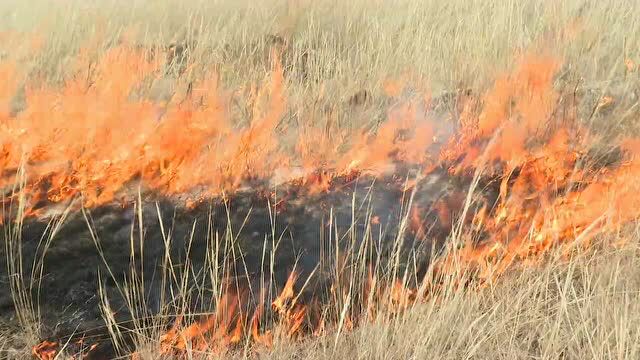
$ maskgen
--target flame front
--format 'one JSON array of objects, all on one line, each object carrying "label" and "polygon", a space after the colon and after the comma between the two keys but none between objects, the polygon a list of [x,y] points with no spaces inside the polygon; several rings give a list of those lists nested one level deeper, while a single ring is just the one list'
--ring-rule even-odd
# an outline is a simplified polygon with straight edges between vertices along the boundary
[{"label": "flame front", "polygon": [[[14,65],[6,62],[0,66],[0,75],[8,80],[0,89],[0,123],[3,148],[0,166],[4,175],[1,186],[9,190],[19,177],[18,172],[23,168],[27,175],[26,193],[29,200],[26,215],[43,215],[37,209],[46,204],[67,202],[81,196],[84,207],[92,207],[132,198],[126,195],[141,184],[146,190],[192,202],[235,191],[252,179],[272,180],[278,175],[287,181],[298,177],[300,167],[308,174],[317,173],[323,168],[328,178],[353,171],[381,172],[393,160],[421,161],[423,149],[429,144],[431,137],[428,123],[418,125],[411,116],[390,119],[375,136],[363,134],[352,140],[332,137],[316,129],[303,130],[296,145],[297,155],[291,155],[291,145],[279,142],[277,129],[286,109],[282,69],[276,64],[268,86],[252,96],[256,105],[248,125],[237,127],[226,106],[232,95],[220,89],[215,74],[190,86],[191,90],[186,97],[174,96],[169,102],[159,103],[148,100],[139,95],[159,77],[162,61],[149,61],[144,52],[122,45],[110,50],[94,64],[83,56],[77,58],[78,72],[60,87],[29,83],[25,89],[25,108],[16,114],[11,114],[9,105],[22,80]],[[400,129],[416,129],[413,138],[399,138],[397,134]],[[338,152],[342,145],[349,147],[345,155]]]},{"label": "flame front", "polygon": [[474,223],[481,224],[480,231],[491,234],[480,239],[480,243],[470,244],[452,255],[481,267],[480,277],[486,279],[502,274],[514,261],[541,259],[541,255],[554,246],[579,239],[582,243],[603,231],[615,231],[623,224],[636,219],[639,215],[638,181],[632,179],[638,175],[637,151],[637,139],[622,139],[618,147],[624,154],[614,167],[599,168],[589,163],[590,144],[595,138],[580,122],[573,107],[569,107],[569,113],[558,111],[559,95],[553,91],[553,79],[558,63],[550,59],[525,58],[515,73],[498,80],[484,100],[484,106],[477,117],[468,116],[474,119],[443,153],[446,159],[462,159],[451,169],[453,173],[468,170],[481,172],[500,181],[498,202],[492,205],[492,212],[481,211],[475,214]]}]

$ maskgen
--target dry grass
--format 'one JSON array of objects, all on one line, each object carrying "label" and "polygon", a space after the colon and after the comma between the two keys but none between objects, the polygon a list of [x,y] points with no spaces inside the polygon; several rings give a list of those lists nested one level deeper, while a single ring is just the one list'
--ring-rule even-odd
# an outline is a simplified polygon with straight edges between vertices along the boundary
[{"label": "dry grass", "polygon": [[[632,1],[621,6],[617,0],[548,2],[543,0],[495,2],[454,0],[450,1],[355,1],[351,2],[299,0],[239,1],[160,1],[132,0],[124,4],[118,1],[89,3],[79,0],[36,0],[27,4],[18,0],[9,0],[0,5],[0,31],[19,32],[18,41],[6,41],[0,45],[0,53],[24,54],[22,64],[34,76],[44,76],[57,82],[69,73],[76,51],[87,46],[95,56],[124,36],[143,47],[169,50],[175,63],[165,78],[155,84],[149,95],[155,98],[166,98],[178,90],[174,77],[197,78],[206,70],[215,69],[226,87],[242,92],[266,77],[271,68],[270,50],[274,45],[281,50],[287,76],[287,96],[295,123],[295,110],[301,108],[335,109],[330,121],[344,128],[371,127],[382,116],[385,106],[383,89],[389,80],[402,82],[412,87],[438,94],[461,88],[481,89],[489,85],[498,73],[511,66],[515,54],[524,51],[544,51],[565,61],[561,79],[572,88],[629,93],[638,87],[639,75],[627,73],[624,59],[640,60],[640,22],[636,16],[640,6]],[[356,93],[363,90],[371,95],[366,113],[353,115],[352,107],[343,107]],[[616,125],[632,121],[625,117],[617,120]],[[311,117],[307,122],[327,122]],[[39,49],[36,56],[31,55],[34,46]],[[185,74],[185,63],[191,64]]]},{"label": "dry grass", "polygon": [[[578,258],[572,262],[547,265],[542,269],[532,269],[502,282],[497,287],[481,293],[466,294],[455,292],[447,295],[442,304],[428,303],[421,305],[402,318],[391,323],[380,323],[362,327],[337,339],[333,335],[300,344],[277,344],[272,353],[260,357],[267,359],[322,359],[345,358],[372,359],[417,359],[430,358],[453,359],[629,359],[640,357],[640,320],[637,315],[640,294],[637,249],[619,251]],[[143,353],[143,358],[158,358],[152,354]]]},{"label": "dry grass", "polygon": [[[344,358],[367,359],[633,359],[640,356],[640,317],[636,316],[640,308],[640,277],[638,258],[640,249],[636,243],[619,248],[612,247],[609,241],[603,240],[602,245],[586,253],[581,253],[570,259],[560,254],[551,254],[550,260],[530,268],[518,269],[483,291],[467,291],[448,283],[438,297],[416,305],[397,319],[375,318],[370,323],[338,334],[333,330],[322,336],[296,343],[286,340],[275,341],[273,349],[258,354],[260,359],[327,359]],[[140,355],[142,359],[154,359],[158,357],[155,341],[140,343]],[[210,358],[210,354],[193,353],[189,358]],[[228,358],[246,358],[241,352]]]},{"label": "dry grass", "polygon": [[257,3],[250,1],[182,1],[166,0],[155,2],[136,0],[124,4],[117,1],[100,2],[36,0],[28,4],[17,0],[9,0],[0,5],[0,31],[5,29],[34,32],[46,42],[41,55],[32,61],[33,68],[47,71],[52,76],[63,74],[69,54],[99,35],[103,44],[111,43],[124,33],[131,34],[139,44],[167,46],[172,43],[190,46],[186,55],[202,66],[216,65],[226,82],[241,84],[263,77],[269,66],[264,60],[265,46],[273,45],[273,36],[279,36],[286,44],[290,57],[299,61],[307,55],[307,81],[291,81],[292,91],[317,92],[325,86],[325,96],[341,95],[362,88],[377,90],[385,79],[406,76],[436,92],[460,86],[478,86],[493,80],[494,73],[511,64],[514,52],[532,48],[543,49],[566,59],[568,69],[583,76],[589,85],[625,76],[624,58],[638,58],[640,23],[637,18],[638,5],[631,2],[622,6],[616,1],[567,1],[560,3],[535,0],[525,2],[509,1],[490,3],[482,1],[357,1],[346,3],[335,1],[283,1],[273,0]]},{"label": "dry grass", "polygon": [[478,293],[448,292],[440,303],[431,301],[417,307],[407,315],[394,322],[365,326],[339,339],[337,346],[333,336],[298,346],[284,346],[265,358],[281,359],[290,358],[321,359],[349,358],[366,359],[631,359],[640,357],[640,318],[636,315],[640,309],[638,303],[640,295],[640,274],[638,270],[638,248],[634,246],[623,250],[580,256],[568,262],[554,261],[541,267],[510,275],[494,287]]},{"label": "dry grass", "polygon": [[[265,78],[270,68],[269,47],[282,46],[290,106],[336,107],[338,111],[334,120],[341,128],[366,128],[384,110],[383,89],[387,79],[396,79],[437,92],[464,87],[482,89],[494,78],[495,73],[510,66],[515,52],[527,50],[547,51],[566,60],[562,80],[583,88],[627,96],[640,88],[639,71],[628,73],[625,58],[640,63],[640,3],[613,0],[556,2],[540,0],[491,2],[478,0],[322,1],[189,1],[112,1],[91,3],[79,0],[8,0],[0,4],[0,31],[19,31],[38,35],[37,41],[14,42],[14,36],[0,44],[0,59],[8,52],[21,56],[32,75],[59,81],[67,74],[70,56],[89,41],[100,40],[91,46],[96,53],[113,43],[124,33],[130,33],[136,43],[148,48],[157,47],[185,55],[155,88],[157,98],[174,92],[175,76],[198,77],[204,69],[215,68],[228,88],[243,89]],[[479,359],[623,359],[640,358],[640,279],[637,242],[638,234],[636,230],[623,234],[629,244],[621,249],[604,246],[566,261],[557,255],[543,265],[516,271],[484,291],[447,290],[439,300],[426,301],[395,321],[377,321],[339,336],[333,334],[300,343],[280,342],[263,359],[330,359],[341,358],[378,359],[468,358]],[[608,130],[638,129],[637,97],[602,129]],[[0,328],[0,358],[22,358],[26,354],[17,350],[16,328]],[[346,105],[353,94],[364,89],[371,95],[370,112],[356,116]],[[26,350],[36,336],[33,329],[23,329]],[[155,359],[158,355],[142,346],[141,356]],[[196,64],[183,74],[182,61]],[[3,241],[18,241],[11,233]],[[35,56],[30,55],[34,46],[39,48]],[[36,309],[22,316],[32,316]]]}]

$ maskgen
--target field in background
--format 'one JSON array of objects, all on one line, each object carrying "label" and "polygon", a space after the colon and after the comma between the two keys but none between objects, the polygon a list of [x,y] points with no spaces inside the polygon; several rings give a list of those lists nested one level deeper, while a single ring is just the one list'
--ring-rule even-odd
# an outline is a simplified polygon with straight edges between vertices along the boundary
[{"label": "field in background", "polygon": [[[292,125],[351,131],[374,130],[385,117],[389,92],[399,83],[415,90],[432,92],[436,98],[453,94],[446,106],[455,106],[455,99],[467,93],[484,93],[498,74],[512,67],[514,57],[521,52],[547,53],[564,61],[555,85],[566,92],[588,93],[593,102],[585,106],[587,125],[606,135],[631,134],[640,130],[638,114],[640,87],[640,3],[617,1],[512,1],[494,2],[474,0],[326,1],[154,1],[8,0],[0,4],[0,58],[16,57],[31,79],[42,79],[59,85],[70,72],[75,53],[88,46],[96,57],[124,38],[165,58],[170,65],[163,77],[152,84],[145,95],[157,101],[167,101],[174,95],[190,91],[185,85],[214,68],[225,88],[237,90],[240,104],[270,75],[273,59],[270,50],[277,48],[283,65],[288,119]],[[365,325],[340,336],[332,333],[300,343],[278,342],[265,358],[333,359],[338,358],[420,359],[424,358],[623,359],[640,357],[640,277],[636,228],[632,227],[614,236],[608,236],[587,252],[568,259],[555,253],[547,263],[512,273],[479,292],[452,289],[437,300],[426,301],[394,321]],[[38,337],[34,334],[20,334],[20,330],[0,323],[0,359],[27,356]],[[589,110],[608,99],[614,100],[613,111],[589,115]],[[251,116],[247,109],[237,106],[234,118],[241,124]],[[314,108],[318,116],[296,116],[296,110]],[[18,111],[22,106],[19,93],[11,104]],[[141,356],[158,357],[150,350],[141,349]],[[622,238],[627,241],[623,248],[611,246]]]},{"label": "field in background", "polygon": [[[140,46],[189,47],[184,55],[193,58],[193,63],[206,67],[215,66],[227,84],[243,85],[263,78],[270,65],[265,56],[272,45],[287,47],[286,56],[299,74],[290,79],[290,91],[309,101],[316,101],[321,89],[328,102],[335,102],[359,90],[380,91],[385,80],[407,79],[436,93],[460,87],[476,87],[489,84],[498,72],[510,66],[515,53],[527,49],[545,50],[566,61],[567,73],[583,78],[582,86],[602,88],[625,77],[625,60],[639,57],[637,4],[629,3],[621,7],[619,1],[566,1],[561,3],[535,0],[525,2],[509,1],[489,4],[483,1],[357,1],[346,3],[335,1],[192,1],[186,2],[167,0],[156,2],[133,0],[126,3],[119,1],[89,2],[70,0],[37,0],[28,4],[21,1],[8,0],[0,8],[0,31],[25,31],[34,35],[42,48],[38,57],[24,65],[54,78],[66,72],[70,54],[93,40],[100,45],[112,44],[124,33],[131,34]],[[34,44],[24,41],[2,51],[17,52]]]},{"label": "field in background", "polygon": [[[287,78],[287,95],[292,108],[312,104],[320,109],[339,108],[331,119],[344,128],[372,127],[384,109],[384,88],[391,79],[437,95],[461,89],[481,89],[491,84],[496,75],[512,66],[514,56],[526,50],[543,51],[564,61],[561,83],[572,88],[601,92],[629,93],[637,82],[637,72],[630,80],[625,61],[640,58],[638,33],[640,26],[636,16],[639,5],[630,2],[621,6],[618,0],[549,2],[541,0],[488,3],[481,1],[355,1],[347,3],[336,1],[192,1],[186,2],[167,0],[152,2],[143,0],[91,2],[71,0],[37,0],[28,4],[17,0],[9,0],[0,5],[0,26],[5,43],[0,53],[24,54],[24,64],[34,76],[43,76],[57,82],[70,71],[72,55],[81,48],[93,48],[96,54],[118,42],[123,35],[145,48],[159,47],[174,54],[174,72],[156,85],[150,95],[163,100],[176,91],[175,76],[197,78],[206,70],[215,69],[229,89],[246,89],[264,78],[271,67],[270,48],[282,49],[284,65],[292,72]],[[366,92],[369,105],[361,118],[340,107],[362,91]],[[623,116],[611,128],[631,121]],[[180,64],[187,60],[191,64],[185,73]],[[16,33],[21,35],[13,41],[6,41]],[[32,56],[33,48],[38,48],[38,56]]]}]

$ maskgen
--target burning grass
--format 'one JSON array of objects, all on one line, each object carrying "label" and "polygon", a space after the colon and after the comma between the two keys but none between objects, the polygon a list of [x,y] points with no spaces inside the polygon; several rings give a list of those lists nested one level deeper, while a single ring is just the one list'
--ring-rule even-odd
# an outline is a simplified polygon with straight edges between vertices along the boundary
[{"label": "burning grass", "polygon": [[[381,314],[385,317],[401,314],[409,307],[439,294],[439,278],[469,273],[453,282],[467,286],[486,286],[515,265],[540,262],[549,250],[559,246],[569,252],[576,245],[584,246],[596,235],[615,232],[638,216],[637,175],[637,140],[623,138],[612,148],[620,152],[615,160],[603,166],[593,165],[587,156],[594,137],[581,122],[572,102],[564,103],[552,84],[560,63],[550,57],[524,54],[513,72],[500,77],[488,94],[464,103],[458,128],[439,148],[432,148],[439,125],[418,105],[429,101],[427,97],[399,104],[374,134],[345,138],[307,127],[297,136],[292,157],[288,144],[278,141],[284,131],[297,131],[279,127],[287,104],[283,92],[283,73],[277,62],[266,92],[256,92],[254,115],[247,126],[233,127],[214,77],[195,84],[187,98],[159,104],[134,96],[138,88],[162,66],[147,60],[144,55],[124,45],[109,51],[95,63],[80,63],[79,68],[93,68],[90,77],[73,76],[62,88],[26,86],[25,109],[16,114],[4,113],[4,188],[11,188],[22,176],[22,187],[7,194],[6,207],[18,203],[18,219],[52,216],[44,212],[61,203],[68,210],[93,208],[116,202],[126,207],[143,194],[160,193],[183,208],[194,208],[207,199],[234,195],[248,186],[274,204],[275,215],[290,201],[346,191],[340,187],[360,177],[377,178],[406,197],[406,215],[401,214],[388,258],[367,258],[357,253],[351,260],[371,268],[360,281],[356,275],[342,280],[346,267],[339,255],[327,289],[331,304],[339,305],[330,312],[320,296],[299,303],[298,275],[294,268],[280,292],[269,302],[273,329],[259,330],[266,309],[264,299],[247,308],[253,302],[239,282],[219,288],[214,313],[185,326],[180,318],[159,339],[161,353],[180,356],[192,353],[223,353],[244,343],[272,346],[274,333],[287,338],[321,334],[328,326],[340,333]],[[459,189],[466,198],[451,209],[449,193],[439,205],[439,218],[426,217],[434,204],[413,199],[422,192],[421,182],[438,171],[446,176],[472,179],[468,189]],[[410,230],[416,240],[436,244],[437,257],[428,263],[428,272],[401,271],[401,246]],[[123,340],[105,296],[102,304],[115,348],[120,352]],[[281,205],[269,190],[277,173],[297,191],[285,190]],[[438,224],[446,228],[456,218],[448,236],[441,239],[422,227]],[[33,351],[44,358],[55,352],[49,342]],[[493,184],[498,196],[476,190]],[[15,78],[13,67],[6,66],[6,79]],[[142,286],[142,275],[136,275],[131,286]],[[128,293],[129,306],[136,306],[134,293]],[[405,182],[393,181],[393,175],[406,176]],[[134,184],[138,190],[137,198],[128,189]],[[5,100],[17,90],[7,88]],[[7,253],[17,252],[10,241]]]},{"label": "burning grass", "polygon": [[[597,132],[593,119],[618,107],[628,118],[636,104],[623,108],[624,99],[601,97],[589,107],[584,94],[567,80],[565,59],[536,46],[517,54],[509,70],[497,75],[486,91],[462,91],[445,112],[438,105],[440,100],[403,82],[386,83],[383,118],[368,129],[349,129],[331,120],[332,112],[309,106],[296,106],[289,88],[297,63],[288,59],[284,39],[271,49],[269,73],[257,84],[237,91],[225,85],[215,67],[194,72],[195,58],[186,56],[176,65],[176,45],[163,57],[162,49],[139,47],[128,33],[96,54],[93,44],[76,52],[62,80],[54,83],[19,66],[17,55],[0,59],[0,129],[0,154],[5,266],[18,322],[34,336],[46,339],[31,349],[39,359],[50,359],[65,351],[82,358],[123,356],[135,359],[150,357],[273,356],[306,342],[322,356],[351,351],[364,358],[363,339],[378,331],[393,343],[387,349],[410,357],[427,352],[454,357],[474,357],[484,346],[500,346],[497,335],[468,336],[485,319],[502,324],[504,332],[514,322],[504,315],[525,311],[524,300],[531,296],[535,308],[560,320],[581,297],[611,293],[607,286],[590,287],[594,273],[584,273],[584,286],[578,292],[567,282],[593,249],[634,248],[633,237],[619,235],[632,230],[640,213],[640,141],[631,134],[612,135]],[[600,334],[593,330],[569,339],[567,347],[558,347],[564,322],[542,317],[533,322],[552,333],[535,333],[541,339],[511,331],[505,355],[517,350],[540,357],[578,357],[585,354],[577,344],[588,340],[591,357],[611,355],[616,351],[591,343]],[[448,350],[434,353],[435,327],[421,330],[430,334],[401,349],[399,334],[417,328],[412,322],[460,318],[455,312],[476,318],[449,332],[456,342],[442,340]],[[175,88],[184,89],[161,101],[151,95],[153,87],[178,66]],[[513,295],[519,302],[514,312],[503,311],[495,293],[508,293],[525,278],[533,282]],[[639,351],[624,339],[639,335],[624,324],[616,335],[617,355],[631,355]],[[357,93],[347,106],[367,106],[371,96]],[[589,316],[576,304],[582,327],[587,326]],[[552,273],[563,258],[566,277]],[[626,58],[625,72],[634,73],[632,61]],[[42,314],[39,307],[66,310]],[[56,280],[51,265],[64,275]],[[70,319],[66,309],[77,306]]]}]

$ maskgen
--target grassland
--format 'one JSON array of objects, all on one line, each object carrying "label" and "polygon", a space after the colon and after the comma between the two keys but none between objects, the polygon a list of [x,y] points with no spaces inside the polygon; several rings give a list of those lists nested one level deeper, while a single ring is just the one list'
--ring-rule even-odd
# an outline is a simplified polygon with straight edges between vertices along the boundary
[{"label": "grassland", "polygon": [[[187,3],[165,0],[159,2],[133,1],[125,5],[117,1],[94,3],[69,0],[65,1],[38,1],[28,4],[18,1],[8,1],[3,4],[1,30],[26,31],[38,36],[42,48],[39,55],[27,65],[54,78],[64,74],[72,53],[92,39],[100,45],[110,45],[124,33],[131,34],[141,46],[167,46],[174,44],[189,46],[186,55],[203,67],[215,66],[226,83],[239,86],[263,78],[270,65],[265,56],[277,36],[287,50],[287,57],[297,73],[304,72],[304,78],[291,76],[290,91],[306,101],[316,100],[321,89],[326,101],[335,103],[361,89],[378,92],[387,79],[408,79],[436,93],[460,87],[478,87],[489,84],[498,72],[508,68],[517,52],[530,49],[546,51],[565,60],[567,70],[584,79],[584,86],[598,87],[625,76],[624,59],[638,57],[638,26],[635,4],[620,5],[617,1],[571,1],[560,3],[537,1],[490,4],[480,1],[420,2],[405,0],[390,3],[385,1],[344,3],[329,1],[268,1],[257,4],[249,1],[191,1]],[[31,42],[15,45],[8,51],[17,52],[22,47],[31,47]]]},{"label": "grassland", "polygon": [[[143,49],[159,48],[174,64],[164,77],[149,89],[149,97],[162,100],[181,90],[177,78],[197,78],[206,70],[215,69],[227,88],[245,90],[268,77],[271,68],[270,47],[281,47],[291,121],[346,130],[374,129],[385,113],[385,89],[393,80],[438,94],[468,89],[481,93],[503,71],[512,67],[514,55],[524,51],[547,53],[564,61],[557,85],[592,93],[596,103],[606,94],[617,100],[614,111],[588,118],[589,125],[603,134],[631,134],[638,131],[638,97],[640,93],[640,73],[634,64],[640,64],[640,5],[636,2],[575,0],[556,2],[539,0],[491,2],[475,0],[323,1],[210,1],[144,0],[89,2],[77,0],[6,0],[0,6],[0,57],[18,57],[30,76],[59,84],[69,73],[74,53],[88,45],[96,57],[125,34]],[[262,359],[325,359],[336,358],[415,359],[432,358],[455,359],[625,359],[640,358],[640,272],[638,265],[638,230],[633,228],[600,239],[592,249],[568,259],[553,253],[546,262],[514,271],[480,292],[447,287],[440,298],[414,306],[408,313],[391,321],[376,321],[345,333],[331,333],[303,342],[279,341]],[[26,358],[39,334],[9,326],[0,333],[0,358]],[[142,358],[158,358],[151,343],[140,346]],[[298,108],[317,108],[320,116],[295,117]],[[622,248],[611,245],[625,239]],[[21,107],[18,95],[15,106]]]},{"label": "grassland", "polygon": [[[325,359],[344,358],[367,359],[420,359],[427,358],[450,359],[629,359],[637,357],[639,352],[639,320],[637,316],[640,280],[638,272],[638,247],[634,245],[622,249],[593,251],[568,260],[557,255],[544,265],[511,274],[495,285],[481,292],[470,292],[448,288],[440,299],[423,303],[393,321],[377,321],[343,334],[331,333],[302,343],[276,342],[272,351],[259,357],[266,359]],[[141,353],[151,359],[154,351]]]}]

